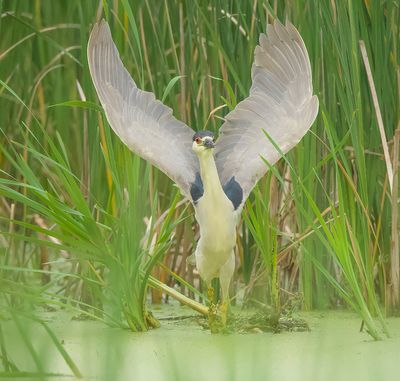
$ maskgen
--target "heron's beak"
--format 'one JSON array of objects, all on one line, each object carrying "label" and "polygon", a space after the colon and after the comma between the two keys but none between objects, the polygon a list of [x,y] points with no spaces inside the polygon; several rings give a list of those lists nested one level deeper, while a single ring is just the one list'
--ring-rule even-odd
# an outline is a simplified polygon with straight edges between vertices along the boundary
[{"label": "heron's beak", "polygon": [[208,139],[206,139],[203,144],[204,147],[209,148],[214,148],[215,146],[214,142],[212,140]]}]

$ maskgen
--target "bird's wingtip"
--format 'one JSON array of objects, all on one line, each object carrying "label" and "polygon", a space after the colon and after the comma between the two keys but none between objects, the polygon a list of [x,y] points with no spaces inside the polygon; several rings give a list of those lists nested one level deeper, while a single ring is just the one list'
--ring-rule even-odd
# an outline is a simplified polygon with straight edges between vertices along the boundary
[{"label": "bird's wingtip", "polygon": [[108,22],[104,19],[99,20],[101,21],[96,22],[90,34],[89,40],[89,44],[87,45],[91,46],[102,42],[106,42],[110,40],[111,38],[111,33]]}]

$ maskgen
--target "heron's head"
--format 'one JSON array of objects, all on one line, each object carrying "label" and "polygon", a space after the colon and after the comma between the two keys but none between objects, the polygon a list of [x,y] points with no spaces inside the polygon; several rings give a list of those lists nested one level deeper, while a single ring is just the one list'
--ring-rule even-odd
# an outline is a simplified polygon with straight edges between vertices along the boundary
[{"label": "heron's head", "polygon": [[201,131],[195,133],[193,137],[193,143],[192,147],[193,151],[197,154],[208,151],[212,151],[215,145],[214,142],[214,136],[212,132],[205,130]]}]

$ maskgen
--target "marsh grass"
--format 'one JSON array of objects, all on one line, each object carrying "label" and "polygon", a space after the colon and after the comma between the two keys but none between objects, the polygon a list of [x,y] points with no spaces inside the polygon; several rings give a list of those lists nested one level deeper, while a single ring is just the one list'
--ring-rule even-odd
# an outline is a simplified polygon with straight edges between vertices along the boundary
[{"label": "marsh grass", "polygon": [[[0,145],[0,250],[1,294],[22,309],[31,289],[38,295],[34,305],[52,304],[58,308],[69,308],[112,325],[125,326],[139,332],[158,324],[148,312],[148,284],[157,287],[180,285],[181,292],[191,297],[200,280],[186,265],[186,259],[193,251],[198,233],[190,206],[179,202],[179,193],[168,178],[129,152],[112,133],[102,113],[90,79],[86,59],[86,45],[92,25],[103,11],[109,22],[123,60],[137,83],[173,108],[176,115],[195,129],[206,128],[217,131],[224,115],[246,96],[251,83],[250,70],[257,38],[275,16],[283,21],[287,18],[300,30],[310,55],[315,93],[320,99],[320,113],[310,133],[260,182],[246,205],[238,243],[239,266],[234,283],[235,293],[246,287],[246,295],[261,303],[274,305],[278,309],[299,295],[304,309],[346,307],[356,310],[375,340],[387,332],[383,316],[399,312],[398,259],[398,177],[389,178],[383,152],[387,145],[395,176],[398,170],[399,120],[399,2],[306,1],[234,2],[152,1],[74,1],[45,4],[38,0],[30,2],[0,2],[0,105]],[[359,40],[364,40],[387,141],[380,136],[368,81],[359,49]]]}]

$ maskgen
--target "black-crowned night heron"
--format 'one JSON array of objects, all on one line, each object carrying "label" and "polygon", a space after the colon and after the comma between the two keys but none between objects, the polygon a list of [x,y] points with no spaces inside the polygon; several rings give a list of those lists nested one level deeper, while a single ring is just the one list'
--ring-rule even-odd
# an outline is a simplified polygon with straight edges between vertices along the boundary
[{"label": "black-crowned night heron", "polygon": [[236,228],[245,201],[258,180],[265,174],[268,168],[264,161],[273,164],[300,141],[315,120],[318,110],[318,99],[313,93],[309,58],[303,40],[293,25],[287,22],[285,27],[277,21],[267,27],[267,36],[261,33],[252,69],[252,84],[249,96],[238,104],[226,117],[216,142],[212,133],[208,131],[195,132],[184,123],[174,118],[171,109],[156,99],[154,95],[138,88],[121,61],[107,22],[101,21],[93,28],[88,45],[88,59],[90,71],[96,90],[110,125],[123,142],[134,152],[161,170],[177,184],[183,193],[194,205],[195,215],[200,228],[200,237],[195,252],[196,266],[201,277],[212,292],[211,281],[219,277],[222,293],[222,320],[225,322],[229,288],[235,265],[234,249],[236,242]]}]

